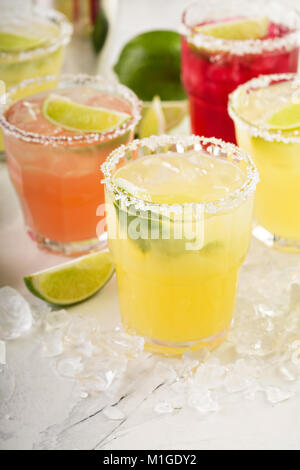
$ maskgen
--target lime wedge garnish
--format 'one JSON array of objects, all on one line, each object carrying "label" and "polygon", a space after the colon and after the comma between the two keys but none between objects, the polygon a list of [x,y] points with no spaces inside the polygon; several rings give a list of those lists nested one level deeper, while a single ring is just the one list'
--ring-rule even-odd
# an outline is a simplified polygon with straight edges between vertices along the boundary
[{"label": "lime wedge garnish", "polygon": [[31,37],[4,32],[0,32],[0,51],[14,52],[23,51],[33,49],[41,46],[48,41],[48,37]]},{"label": "lime wedge garnish", "polygon": [[[187,114],[188,110],[188,103],[184,99],[179,101],[161,101],[161,107],[165,118],[166,128],[167,132],[180,124],[184,118]],[[151,106],[153,102],[143,102],[142,119]]]},{"label": "lime wedge garnish", "polygon": [[19,52],[42,47],[54,39],[59,35],[59,29],[56,25],[43,22],[37,22],[24,19],[17,24],[9,22],[1,25],[0,34],[0,50],[8,52]]},{"label": "lime wedge garnish", "polygon": [[217,38],[231,40],[243,40],[258,39],[266,36],[268,31],[269,21],[267,17],[260,17],[256,18],[245,18],[237,20],[219,22],[206,25],[195,28],[195,31],[210,36]]},{"label": "lime wedge garnish", "polygon": [[87,106],[76,103],[69,98],[60,95],[52,94],[45,99],[43,104],[42,111],[44,117],[53,124],[57,125],[69,130],[96,133],[107,132],[119,127],[131,118],[130,114],[114,111],[108,109],[97,107]]},{"label": "lime wedge garnish", "polygon": [[36,296],[54,305],[63,306],[71,305],[80,302],[89,298],[105,286],[113,275],[114,269],[109,253],[105,251],[106,252],[94,253],[78,259],[53,268],[36,273],[24,278],[25,283],[28,289]]},{"label": "lime wedge garnish", "polygon": [[290,130],[300,128],[300,102],[298,103],[291,103],[277,111],[268,119],[267,124],[270,129],[279,130]]},{"label": "lime wedge garnish", "polygon": [[118,178],[113,178],[113,181],[119,188],[124,190],[129,194],[133,196],[143,200],[147,202],[151,202],[152,200],[150,195],[148,191],[137,186],[133,183],[124,178],[116,177]]},{"label": "lime wedge garnish", "polygon": [[139,126],[139,135],[140,139],[154,135],[163,135],[166,131],[166,121],[165,116],[163,112],[161,103],[160,98],[156,96],[149,107],[146,111],[143,117]]}]

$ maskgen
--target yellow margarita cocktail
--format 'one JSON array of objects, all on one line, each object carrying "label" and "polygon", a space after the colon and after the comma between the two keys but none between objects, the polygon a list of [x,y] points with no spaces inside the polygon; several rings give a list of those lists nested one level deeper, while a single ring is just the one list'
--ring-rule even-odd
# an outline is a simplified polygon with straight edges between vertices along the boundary
[{"label": "yellow margarita cocktail", "polygon": [[127,331],[145,337],[148,349],[165,354],[181,354],[188,348],[215,347],[224,339],[230,327],[233,315],[239,270],[246,256],[250,237],[253,196],[257,180],[257,172],[250,158],[234,146],[215,139],[206,139],[194,136],[186,137],[160,136],[134,142],[113,152],[102,167],[105,178],[109,245],[116,269],[122,318]]},{"label": "yellow margarita cocktail", "polygon": [[299,211],[300,189],[300,76],[293,74],[276,74],[252,80],[238,88],[230,97],[229,112],[235,123],[236,136],[239,146],[250,154],[253,158],[260,174],[260,182],[257,188],[255,203],[255,216],[257,223],[253,232],[255,236],[266,244],[283,250],[294,251],[300,250],[300,215]]},{"label": "yellow margarita cocktail", "polygon": [[[48,75],[56,75],[60,73],[64,56],[65,47],[70,40],[73,29],[71,25],[62,14],[53,10],[41,9],[24,5],[23,11],[18,11],[14,8],[6,8],[1,10],[0,25],[0,79],[4,81],[7,89],[12,87],[27,79],[41,77]],[[26,95],[26,90],[23,89],[19,96],[16,96],[16,99]],[[3,147],[2,136],[0,136],[0,151],[3,151]]]}]

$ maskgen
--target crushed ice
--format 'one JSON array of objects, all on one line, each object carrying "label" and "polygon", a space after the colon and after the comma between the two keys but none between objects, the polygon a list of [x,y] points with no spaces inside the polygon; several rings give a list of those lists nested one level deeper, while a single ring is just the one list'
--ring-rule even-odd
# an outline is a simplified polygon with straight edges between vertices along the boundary
[{"label": "crushed ice", "polygon": [[2,287],[0,290],[0,339],[5,341],[18,338],[26,334],[31,329],[33,322],[32,312],[28,303],[17,291],[10,287]]}]

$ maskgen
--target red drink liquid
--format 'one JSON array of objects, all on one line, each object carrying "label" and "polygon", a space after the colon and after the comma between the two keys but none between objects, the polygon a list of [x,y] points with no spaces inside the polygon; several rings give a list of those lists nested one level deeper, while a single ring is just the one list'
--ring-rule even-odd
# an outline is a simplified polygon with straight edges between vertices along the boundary
[{"label": "red drink liquid", "polygon": [[[192,133],[208,137],[216,137],[231,142],[236,143],[233,123],[227,112],[228,96],[237,86],[253,78],[262,74],[297,72],[299,49],[297,44],[293,47],[276,49],[271,51],[263,50],[259,53],[247,53],[239,55],[223,51],[213,51],[203,48],[197,48],[192,44],[188,44],[188,37],[182,37],[182,78],[184,86],[189,98]],[[286,26],[270,22],[267,36],[261,40],[261,44],[267,39],[283,38],[292,31]]]}]

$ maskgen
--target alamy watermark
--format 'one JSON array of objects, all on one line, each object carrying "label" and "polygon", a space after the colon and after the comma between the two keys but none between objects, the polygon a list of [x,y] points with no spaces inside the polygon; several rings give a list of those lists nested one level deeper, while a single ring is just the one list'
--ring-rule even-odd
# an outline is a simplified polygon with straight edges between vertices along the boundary
[{"label": "alamy watermark", "polygon": [[100,204],[97,209],[96,215],[101,218],[97,226],[97,235],[99,239],[108,228],[108,235],[110,239],[117,239],[122,240],[126,239],[137,240],[169,240],[170,242],[174,240],[182,240],[185,244],[185,250],[199,250],[203,247],[204,237],[204,212],[202,206],[196,206],[192,210],[190,206],[183,207],[181,211],[176,212],[166,215],[160,212],[156,212],[151,210],[142,210],[136,209],[132,204],[129,208],[121,207],[117,204],[108,203],[106,204]]}]

